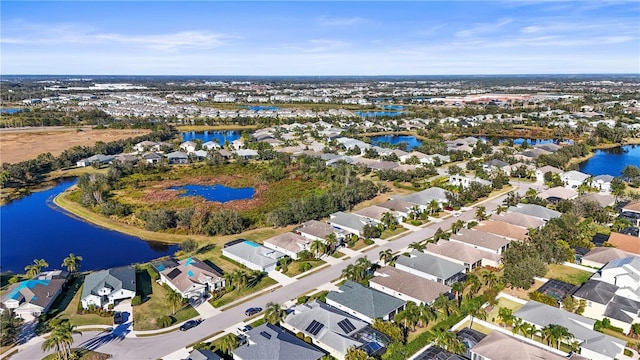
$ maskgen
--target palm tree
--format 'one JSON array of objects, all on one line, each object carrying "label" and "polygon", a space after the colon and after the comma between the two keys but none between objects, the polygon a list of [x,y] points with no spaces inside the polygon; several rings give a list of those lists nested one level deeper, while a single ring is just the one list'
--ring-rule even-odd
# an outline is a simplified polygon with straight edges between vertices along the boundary
[{"label": "palm tree", "polygon": [[514,320],[514,316],[512,311],[510,308],[504,307],[500,307],[498,311],[498,316],[501,320],[506,326],[511,326]]},{"label": "palm tree", "polygon": [[487,286],[492,287],[497,281],[498,280],[496,274],[492,271],[488,270],[484,270],[481,276],[483,280]]},{"label": "palm tree", "polygon": [[373,264],[368,260],[367,256],[365,256],[358,259],[355,264],[358,271],[359,279],[358,281],[365,279],[367,275]]},{"label": "palm tree", "polygon": [[474,318],[477,318],[481,320],[486,320],[487,316],[487,312],[484,308],[480,307],[473,309],[469,312],[470,318],[470,328],[472,328],[473,324]]},{"label": "palm tree", "polygon": [[348,279],[353,281],[357,281],[358,275],[358,271],[357,267],[353,264],[350,264],[342,270],[342,277],[344,277]]},{"label": "palm tree", "polygon": [[408,246],[411,250],[412,249],[419,251],[423,251],[425,249],[425,245],[420,242],[413,242],[408,245]]},{"label": "palm tree", "polygon": [[466,279],[465,281],[465,285],[469,286],[469,292],[468,294],[469,298],[473,297],[480,289],[482,285],[481,281],[479,279],[476,275],[472,274],[468,274]]},{"label": "palm tree", "polygon": [[440,206],[436,199],[434,199],[429,202],[428,207],[429,213],[430,215],[437,212],[440,208]]},{"label": "palm tree", "polygon": [[391,250],[389,249],[382,251],[379,252],[379,260],[384,262],[385,265],[391,265],[394,260],[394,256]]},{"label": "palm tree", "polygon": [[433,302],[433,307],[448,317],[452,314],[451,313],[457,309],[457,302],[442,294]]},{"label": "palm tree", "polygon": [[434,320],[436,319],[436,315],[433,310],[430,306],[426,304],[421,304],[423,305],[418,306],[418,322],[419,326],[423,327],[428,325],[430,320]]},{"label": "palm tree", "polygon": [[496,212],[498,215],[502,213],[503,212],[507,211],[508,207],[507,206],[499,205],[498,207],[497,205]]},{"label": "palm tree", "polygon": [[68,272],[73,274],[74,273],[80,268],[80,262],[83,260],[82,256],[77,256],[72,253],[70,253],[63,261],[62,266],[66,267]]},{"label": "palm tree", "polygon": [[328,251],[330,254],[334,252],[337,244],[338,242],[337,237],[335,233],[331,233],[325,237],[325,244],[327,245]]},{"label": "palm tree", "polygon": [[176,315],[176,307],[184,303],[184,299],[181,294],[173,290],[174,289],[167,288],[167,293],[165,297],[165,301],[171,306],[172,306],[172,315]]},{"label": "palm tree", "polygon": [[49,266],[49,264],[43,259],[35,259],[33,263],[33,264],[28,265],[25,267],[26,275],[28,278],[32,278],[39,274],[43,268],[45,268]]},{"label": "palm tree", "polygon": [[71,346],[73,343],[73,334],[83,334],[79,331],[75,330],[75,327],[70,323],[68,319],[53,320],[51,323],[52,330],[49,337],[45,340],[41,346],[42,350],[46,352],[54,348],[59,359],[68,360],[71,356]]},{"label": "palm tree", "polygon": [[512,332],[514,335],[524,330],[524,328],[528,326],[528,323],[525,323],[521,318],[517,318],[517,317],[513,319],[512,324]]},{"label": "palm tree", "polygon": [[320,254],[325,252],[326,250],[326,244],[319,240],[315,240],[311,243],[310,247],[311,251],[313,251],[315,255],[315,258],[319,259],[320,258]]},{"label": "palm tree", "polygon": [[395,230],[397,225],[397,222],[394,216],[389,212],[385,212],[382,216],[381,221],[385,228],[389,228],[391,230]]},{"label": "palm tree", "polygon": [[549,340],[556,343],[556,346],[559,350],[560,341],[567,341],[573,338],[573,336],[566,327],[561,326],[556,324],[551,324],[547,326],[549,327],[550,338]]},{"label": "palm tree", "polygon": [[550,345],[551,340],[552,342],[553,336],[552,329],[549,324],[540,330],[540,334],[544,342],[545,340],[548,346],[549,345]]},{"label": "palm tree", "polygon": [[433,238],[434,242],[434,243],[442,239],[446,236],[444,231],[439,227],[434,234]]},{"label": "palm tree", "polygon": [[249,279],[248,275],[245,271],[239,270],[234,270],[232,274],[232,275],[234,282],[238,288],[242,288],[246,286],[248,283]]},{"label": "palm tree", "polygon": [[274,325],[278,325],[283,320],[286,315],[286,311],[282,308],[280,304],[271,302],[266,305],[264,317],[267,322]]},{"label": "palm tree", "polygon": [[410,208],[409,217],[413,220],[417,220],[420,215],[421,212],[419,207],[416,205],[414,205],[414,206]]},{"label": "palm tree", "polygon": [[228,355],[232,351],[237,347],[238,347],[239,343],[237,336],[233,334],[229,334],[220,339],[219,350]]},{"label": "palm tree", "polygon": [[459,306],[460,306],[462,299],[462,295],[464,291],[465,287],[465,284],[461,282],[457,282],[452,285],[451,289],[455,294],[457,299],[458,305]]},{"label": "palm tree", "polygon": [[368,355],[365,350],[358,348],[354,347],[350,347],[347,351],[344,358],[346,360],[370,360],[375,358],[369,356]]},{"label": "palm tree", "polygon": [[486,214],[486,210],[485,206],[478,206],[476,209],[476,218],[479,220],[485,220],[487,216]]},{"label": "palm tree", "polygon": [[529,336],[532,340],[533,338],[533,336],[537,333],[537,329],[535,325],[529,323],[525,323],[525,324],[523,327],[522,332],[524,336]]},{"label": "palm tree", "polygon": [[462,220],[458,220],[452,224],[451,227],[451,231],[454,235],[464,227],[464,223]]},{"label": "palm tree", "polygon": [[464,345],[460,339],[456,335],[456,334],[448,330],[438,328],[434,332],[435,340],[434,338],[434,343],[438,346],[450,352],[458,354],[462,354],[466,349]]}]

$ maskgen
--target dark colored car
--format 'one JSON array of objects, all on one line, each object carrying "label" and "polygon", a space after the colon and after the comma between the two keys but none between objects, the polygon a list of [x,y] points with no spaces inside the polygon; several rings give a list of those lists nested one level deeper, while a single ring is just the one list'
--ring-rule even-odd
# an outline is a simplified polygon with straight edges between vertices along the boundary
[{"label": "dark colored car", "polygon": [[123,322],[123,316],[122,312],[118,311],[115,311],[113,315],[114,319],[114,323],[115,325],[122,324]]},{"label": "dark colored car", "polygon": [[454,210],[453,207],[447,206],[448,207],[444,207],[444,210],[448,211],[452,211]]},{"label": "dark colored car", "polygon": [[190,329],[200,324],[201,320],[189,320],[179,327],[180,331],[185,331]]},{"label": "dark colored car", "polygon": [[261,312],[262,310],[262,308],[258,307],[254,307],[250,308],[245,311],[245,315],[248,316],[252,316]]}]

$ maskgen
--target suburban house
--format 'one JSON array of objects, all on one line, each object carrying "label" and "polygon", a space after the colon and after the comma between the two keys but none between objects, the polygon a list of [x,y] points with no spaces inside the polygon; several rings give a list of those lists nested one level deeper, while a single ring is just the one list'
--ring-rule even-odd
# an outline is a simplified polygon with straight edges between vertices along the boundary
[{"label": "suburban house", "polygon": [[406,302],[397,298],[377,290],[362,285],[348,279],[338,290],[329,292],[326,297],[326,303],[371,324],[375,318],[380,318],[383,320],[392,320],[395,315],[404,309]]},{"label": "suburban house", "polygon": [[462,188],[466,188],[470,186],[474,182],[478,183],[484,186],[491,186],[492,184],[490,181],[479,178],[472,178],[462,175],[449,175],[449,184],[456,186],[461,186]]},{"label": "suburban house", "polygon": [[597,188],[602,193],[610,193],[611,191],[611,182],[613,181],[614,177],[610,175],[598,175],[593,178],[591,182],[591,186]]},{"label": "suburban house", "polygon": [[266,272],[274,271],[279,259],[285,256],[284,253],[277,251],[247,240],[241,240],[225,244],[224,248],[222,250],[223,255],[251,269]]},{"label": "suburban house", "polygon": [[2,297],[2,308],[13,310],[16,316],[28,322],[34,320],[42,314],[47,312],[53,302],[60,293],[68,275],[66,271],[57,270],[41,273],[33,279],[18,282],[10,285]]},{"label": "suburban house", "polygon": [[399,213],[377,205],[373,205],[368,207],[352,212],[354,214],[362,217],[368,220],[374,221],[377,225],[378,224],[382,223],[382,220],[386,213],[390,213],[395,220],[399,223],[402,222],[403,215]]},{"label": "suburban house", "polygon": [[239,150],[235,150],[235,154],[242,158],[246,160],[254,159],[254,158],[258,157],[258,153],[256,150],[250,149],[237,149]]},{"label": "suburban house", "polygon": [[432,187],[427,189],[407,195],[399,196],[394,196],[390,199],[397,200],[401,200],[419,206],[420,209],[423,210],[427,209],[430,203],[434,200],[438,203],[439,209],[449,202],[447,195],[448,191],[438,187]]},{"label": "suburban house", "polygon": [[160,161],[165,158],[161,155],[157,153],[153,152],[142,155],[143,160],[147,163],[150,164],[161,162]]},{"label": "suburban house", "polygon": [[187,141],[180,144],[179,148],[182,150],[186,151],[188,153],[194,152],[196,149],[197,145],[198,144],[192,141]]},{"label": "suburban house", "polygon": [[351,213],[337,212],[330,215],[330,219],[328,221],[329,224],[335,227],[356,235],[361,237],[365,225],[372,225],[376,227],[377,223],[373,221]]},{"label": "suburban house", "polygon": [[622,207],[622,212],[630,212],[640,214],[640,201],[632,201],[634,202],[630,202]]},{"label": "suburban house", "polygon": [[490,173],[498,171],[503,171],[506,175],[510,175],[511,171],[511,165],[508,163],[501,160],[496,159],[492,159],[482,164],[482,167],[485,172]]},{"label": "suburban house", "polygon": [[175,151],[166,155],[168,160],[169,164],[187,164],[188,162],[188,156],[186,153],[179,151]]},{"label": "suburban house", "polygon": [[[316,300],[310,303],[296,305],[291,313],[284,318],[283,327],[294,333],[301,333],[311,338],[311,342],[328,351],[330,355],[338,359],[344,359],[348,349],[353,347],[366,349],[376,349],[384,351],[386,344],[380,341],[385,337],[369,327],[368,323],[327,304]],[[359,334],[375,333],[375,337],[364,338]],[[376,355],[368,352],[370,356]]]},{"label": "suburban house", "polygon": [[427,279],[432,280],[450,286],[454,283],[463,279],[465,275],[466,270],[465,266],[442,258],[434,255],[423,253],[412,249],[410,256],[399,256],[396,262],[395,267],[399,269]]},{"label": "suburban house", "polygon": [[136,294],[136,282],[135,269],[131,266],[112,268],[91,273],[85,277],[83,289],[81,296],[82,307],[86,309],[92,305],[105,308],[121,300],[133,298]]},{"label": "suburban house", "polygon": [[576,190],[564,187],[554,187],[541,192],[538,195],[538,197],[550,202],[556,203],[561,200],[571,200],[577,198],[579,194]]},{"label": "suburban house", "polygon": [[630,221],[636,226],[640,226],[640,201],[633,201],[623,206],[621,210],[622,210],[621,215]]},{"label": "suburban house", "polygon": [[489,233],[472,229],[460,229],[457,233],[451,234],[449,241],[458,242],[471,247],[490,252],[500,255],[506,250],[511,240],[507,238]]},{"label": "suburban house", "polygon": [[549,209],[543,206],[532,204],[524,204],[520,203],[515,206],[510,206],[507,210],[507,212],[512,213],[519,213],[535,217],[545,221],[549,221],[550,219],[560,217],[561,213],[557,211]]},{"label": "suburban house", "polygon": [[539,331],[549,325],[554,324],[562,326],[568,329],[568,330],[580,344],[580,354],[585,357],[592,359],[602,359],[613,360],[621,356],[626,345],[626,341],[595,331],[593,328],[595,320],[548,305],[533,301],[529,301],[521,308],[516,311],[512,314],[527,323],[533,324]]},{"label": "suburban house", "polygon": [[616,197],[607,193],[583,193],[585,194],[579,195],[578,199],[590,201],[595,202],[602,208],[609,206],[613,207],[616,201]]},{"label": "suburban house", "polygon": [[544,174],[548,173],[549,172],[553,174],[557,174],[559,176],[564,172],[560,169],[550,166],[547,165],[537,169],[535,173],[536,175],[536,181],[539,182],[544,182]]},{"label": "suburban house", "polygon": [[160,275],[160,282],[167,285],[175,291],[181,294],[183,298],[195,299],[206,298],[209,292],[225,288],[225,281],[222,275],[210,266],[194,257],[190,257],[179,261],[171,259],[152,262],[152,265]]},{"label": "suburban house", "polygon": [[589,252],[582,256],[581,261],[582,265],[596,268],[600,268],[604,266],[608,263],[613,260],[629,257],[635,255],[613,247],[595,247],[589,251]]},{"label": "suburban house", "polygon": [[585,181],[591,177],[590,175],[577,171],[573,170],[564,173],[560,175],[561,180],[564,182],[566,187],[569,188],[575,189],[582,185]]},{"label": "suburban house", "polygon": [[545,221],[539,218],[525,214],[521,213],[513,212],[514,213],[492,214],[489,219],[493,221],[498,221],[511,224],[517,226],[528,229],[533,228],[541,228],[545,225]]},{"label": "suburban house", "polygon": [[606,317],[610,320],[612,326],[618,327],[622,329],[625,334],[630,332],[632,323],[638,323],[640,320],[640,302],[617,294],[620,290],[619,286],[602,281],[590,279],[579,288],[573,295],[577,300],[586,300],[586,306],[583,315],[595,319],[601,320]]},{"label": "suburban house", "polygon": [[628,298],[635,300],[640,301],[640,257],[636,256],[632,256],[630,257],[613,260],[608,263],[590,278],[592,279],[602,281],[618,286],[620,288],[617,292],[618,295],[622,295]]},{"label": "suburban house", "polygon": [[234,349],[232,352],[234,360],[288,360],[292,359],[299,360],[318,360],[326,354],[322,351],[298,338],[284,329],[272,324],[266,323],[246,332],[247,343]]},{"label": "suburban house", "polygon": [[221,146],[216,142],[212,141],[208,141],[202,144],[202,148],[206,150],[216,150],[221,148]]},{"label": "suburban house", "polygon": [[448,286],[401,270],[391,266],[385,266],[376,270],[376,276],[369,281],[369,286],[374,289],[403,300],[407,302],[411,301],[417,304],[424,304],[431,305],[436,298],[442,294],[450,292],[451,288]]},{"label": "suburban house", "polygon": [[496,330],[494,330],[481,340],[474,346],[469,349],[471,355],[470,358],[476,360],[503,360],[526,359],[563,360],[573,360],[575,357],[568,358],[562,353],[550,347],[543,347],[543,344],[536,345],[532,342],[526,342],[515,337]]},{"label": "suburban house", "polygon": [[470,271],[478,267],[485,266],[498,267],[501,263],[501,256],[495,253],[463,244],[455,241],[439,240],[436,244],[430,243],[425,248],[424,252],[465,266],[466,270]]},{"label": "suburban house", "polygon": [[484,220],[486,221],[481,221],[478,225],[474,227],[475,230],[500,236],[514,240],[525,241],[528,237],[528,229],[523,227],[514,225],[506,222],[501,221],[489,220]]},{"label": "suburban house", "polygon": [[185,360],[222,360],[224,359],[211,350],[201,349],[203,350],[195,349],[190,352],[190,353],[187,359]]},{"label": "suburban house", "polygon": [[114,155],[107,155],[97,154],[90,157],[77,161],[77,167],[84,167],[89,166],[95,163],[102,165],[108,163],[114,159]]},{"label": "suburban house", "polygon": [[412,212],[412,208],[416,205],[406,201],[398,199],[393,199],[385,202],[377,205],[377,206],[385,208],[389,210],[394,211],[400,215],[404,218],[408,218],[410,213]]},{"label": "suburban house", "polygon": [[300,252],[305,250],[309,251],[310,243],[311,243],[310,239],[292,232],[287,232],[282,234],[281,234],[263,241],[263,245],[266,247],[285,254],[295,260],[297,260]]},{"label": "suburban house", "polygon": [[136,144],[135,144],[133,148],[138,152],[141,153],[147,151],[159,151],[160,147],[158,143],[151,141],[143,141]]},{"label": "suburban house", "polygon": [[336,234],[336,238],[340,241],[343,240],[347,232],[337,229],[330,225],[326,223],[315,220],[310,220],[302,224],[293,230],[302,236],[307,238],[311,240],[319,240],[324,241],[331,234]]},{"label": "suburban house", "polygon": [[139,161],[138,157],[135,156],[130,154],[117,154],[119,155],[115,155],[112,161],[113,162],[119,162],[124,164],[126,163],[130,163],[134,164],[138,162]]}]

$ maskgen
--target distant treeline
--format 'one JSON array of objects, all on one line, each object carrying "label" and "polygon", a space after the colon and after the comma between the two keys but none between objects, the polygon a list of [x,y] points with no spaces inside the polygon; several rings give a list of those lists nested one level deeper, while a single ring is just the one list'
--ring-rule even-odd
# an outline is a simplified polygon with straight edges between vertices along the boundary
[{"label": "distant treeline", "polygon": [[54,170],[67,168],[75,166],[77,161],[97,154],[112,155],[122,153],[124,149],[142,141],[164,141],[172,138],[176,135],[175,130],[165,125],[158,125],[151,133],[133,138],[117,140],[106,143],[102,142],[97,142],[93,147],[85,146],[75,146],[62,152],[57,158],[50,153],[39,154],[35,159],[28,160],[13,164],[3,163],[0,175],[1,183],[3,187],[11,183],[16,183],[20,185],[32,185],[41,182],[46,174]]},{"label": "distant treeline", "polygon": [[10,114],[3,114],[2,121],[0,121],[0,127],[4,128],[15,127],[65,126],[75,126],[88,125],[103,126],[111,128],[150,128],[155,126],[155,122],[148,119],[138,118],[129,119],[131,118],[117,119],[101,110],[96,109],[86,110],[76,110],[68,112],[64,111],[33,109],[26,109],[28,110]]}]

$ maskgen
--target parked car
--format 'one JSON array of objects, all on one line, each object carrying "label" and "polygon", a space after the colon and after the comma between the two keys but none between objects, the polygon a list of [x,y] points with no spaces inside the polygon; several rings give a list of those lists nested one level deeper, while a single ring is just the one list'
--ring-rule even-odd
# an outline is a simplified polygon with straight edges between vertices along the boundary
[{"label": "parked car", "polygon": [[200,324],[202,320],[189,320],[179,327],[180,331],[185,331],[190,329]]},{"label": "parked car", "polygon": [[444,206],[444,210],[448,211],[452,211],[454,210],[453,207],[449,206],[445,207]]},{"label": "parked car", "polygon": [[258,307],[251,307],[253,308],[249,308],[245,311],[245,315],[248,316],[252,316],[261,312],[262,310],[262,308]]},{"label": "parked car", "polygon": [[461,216],[461,212],[454,212],[453,215],[454,217],[458,217]]},{"label": "parked car", "polygon": [[248,331],[252,329],[252,327],[248,325],[245,325],[245,326],[238,328],[237,331],[238,335],[243,335]]},{"label": "parked car", "polygon": [[118,325],[123,323],[123,316],[122,312],[118,311],[115,311],[113,315],[114,320],[113,318],[114,325]]}]

